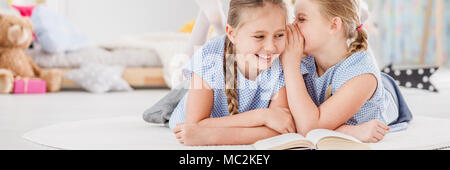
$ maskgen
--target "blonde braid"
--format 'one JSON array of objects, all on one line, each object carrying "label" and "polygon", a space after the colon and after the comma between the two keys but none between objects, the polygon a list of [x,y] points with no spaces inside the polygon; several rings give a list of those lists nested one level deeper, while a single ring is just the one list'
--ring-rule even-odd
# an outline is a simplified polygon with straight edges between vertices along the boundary
[{"label": "blonde braid", "polygon": [[346,57],[350,57],[352,55],[357,52],[364,51],[368,49],[368,41],[367,43],[368,36],[364,29],[361,29],[361,30],[357,32],[357,36],[355,40],[350,44],[348,52]]},{"label": "blonde braid", "polygon": [[349,46],[349,48],[347,56],[348,57],[352,55],[357,52],[364,51],[368,50],[368,36],[367,32],[363,29],[363,23],[361,23],[361,18],[359,14],[360,8],[360,1],[358,0],[349,0],[349,4],[351,4],[351,10],[350,15],[347,16],[347,20],[349,20],[347,26],[347,30],[350,36],[349,37],[350,39],[355,38],[355,39]]},{"label": "blonde braid", "polygon": [[237,62],[235,61],[235,57],[233,47],[233,45],[229,39],[227,38],[225,42],[224,65],[223,63],[224,68],[225,84],[225,91],[227,98],[228,108],[230,115],[235,115],[239,113],[238,108],[238,95],[236,90],[237,84]]}]

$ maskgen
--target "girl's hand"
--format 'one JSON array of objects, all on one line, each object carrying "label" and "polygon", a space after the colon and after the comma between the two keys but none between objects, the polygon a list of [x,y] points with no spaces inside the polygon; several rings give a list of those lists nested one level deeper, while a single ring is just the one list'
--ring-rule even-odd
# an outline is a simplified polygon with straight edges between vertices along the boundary
[{"label": "girl's hand", "polygon": [[266,112],[266,115],[262,115],[264,116],[265,127],[266,126],[276,131],[281,134],[290,133],[296,133],[296,129],[294,121],[292,116],[289,110],[285,108],[271,108],[269,112]]},{"label": "girl's hand", "polygon": [[204,127],[199,126],[201,125],[195,124],[190,124],[180,123],[176,125],[176,126],[173,130],[173,132],[176,136],[180,143],[185,145],[188,146],[194,146],[207,145],[211,142],[207,141],[212,138],[208,135],[208,128]]},{"label": "girl's hand", "polygon": [[283,64],[288,64],[286,65],[293,64],[298,65],[301,61],[306,55],[304,55],[304,38],[298,26],[299,25],[295,23],[293,24],[287,25],[287,33],[286,44],[286,48],[282,56],[281,57]]},{"label": "girl's hand", "polygon": [[382,140],[387,132],[391,129],[386,125],[382,122],[378,120],[372,120],[370,121],[365,123],[357,126],[351,126],[345,125],[337,130],[338,131],[352,136],[363,142],[368,143],[376,143]]}]

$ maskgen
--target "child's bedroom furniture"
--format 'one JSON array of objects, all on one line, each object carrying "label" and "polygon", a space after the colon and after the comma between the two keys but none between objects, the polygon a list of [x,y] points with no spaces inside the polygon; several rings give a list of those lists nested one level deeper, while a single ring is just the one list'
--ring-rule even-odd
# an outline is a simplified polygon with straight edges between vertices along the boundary
[{"label": "child's bedroom furniture", "polygon": [[[44,69],[54,69],[61,70],[63,74],[79,68],[82,63],[94,63],[106,65],[116,65],[125,67],[125,68],[122,78],[128,82],[133,88],[148,87],[159,88],[167,86],[163,77],[163,69],[158,54],[152,50],[118,50],[113,52],[99,47],[91,47],[76,52],[60,54],[48,54],[38,49],[31,49],[29,52],[35,62]],[[74,82],[64,77],[63,76],[62,84],[62,88],[79,88],[80,86]]]},{"label": "child's bedroom furniture", "polygon": [[[119,37],[110,41],[98,44],[94,46],[87,47],[74,52],[70,52],[53,54],[49,54],[42,51],[38,45],[33,49],[29,49],[29,54],[38,65],[45,69],[55,69],[62,70],[64,74],[78,68],[84,63],[94,63],[106,65],[116,65],[126,67],[122,77],[134,88],[165,88],[170,87],[171,75],[173,71],[169,66],[172,60],[177,60],[177,55],[183,54],[189,38],[189,34],[170,32],[160,32],[158,33],[150,33],[139,35]],[[80,86],[66,78],[63,78],[62,85],[63,88],[79,88]]]}]

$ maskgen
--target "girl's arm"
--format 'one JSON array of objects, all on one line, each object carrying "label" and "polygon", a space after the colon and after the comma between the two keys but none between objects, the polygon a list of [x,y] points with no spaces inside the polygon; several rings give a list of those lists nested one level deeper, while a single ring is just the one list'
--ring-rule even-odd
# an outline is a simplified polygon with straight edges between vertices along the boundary
[{"label": "girl's arm", "polygon": [[282,87],[272,98],[269,107],[270,112],[269,112],[264,115],[265,117],[265,125],[275,130],[280,133],[295,133],[297,132],[294,120],[290,111],[286,92],[286,87]]},{"label": "girl's arm", "polygon": [[[237,145],[252,144],[259,140],[275,136],[281,133],[264,125],[265,120],[270,120],[267,124],[277,127],[283,127],[278,130],[282,133],[295,132],[295,126],[288,107],[285,88],[280,89],[278,93],[274,96],[268,109],[262,109],[220,118],[208,118],[213,105],[213,92],[203,80],[197,75],[193,74],[193,78],[191,81],[191,89],[188,98],[186,116],[186,123],[177,124],[173,131],[180,143],[190,146],[207,145]],[[198,89],[193,89],[195,82],[201,82],[201,87]],[[199,103],[203,103],[198,107],[193,107]],[[287,124],[289,128],[284,128]]]},{"label": "girl's arm", "polygon": [[303,38],[296,23],[294,26],[288,26],[288,46],[283,60],[286,85],[288,93],[288,98],[289,104],[296,126],[298,132],[305,135],[311,130],[321,128],[335,130],[347,121],[361,108],[364,103],[372,97],[377,87],[377,80],[373,75],[367,74],[355,77],[346,83],[331,97],[321,105],[317,107],[308,94],[301,71],[300,67],[301,58],[299,58],[303,53]]},{"label": "girl's arm", "polygon": [[[274,129],[281,133],[296,132],[293,123],[292,118],[289,119],[290,115],[286,115],[288,108],[286,96],[286,91],[283,87],[278,94],[276,94],[270,105],[269,109],[259,109],[235,115],[217,118],[210,118],[210,114],[214,103],[214,92],[204,80],[199,76],[194,73],[191,80],[191,88],[188,95],[186,110],[186,124],[195,123],[205,127],[222,127],[220,128],[235,127],[246,128],[263,126],[267,124]],[[285,122],[282,124],[277,122]]]},{"label": "girl's arm", "polygon": [[[215,127],[250,127],[261,126],[264,124],[263,117],[255,111],[251,112],[247,114],[237,114],[237,115],[218,118],[209,118],[214,104],[214,92],[209,86],[201,77],[194,73],[192,74],[191,85],[187,99],[186,110],[186,124],[196,123],[202,126]],[[261,112],[265,110],[259,111]]]},{"label": "girl's arm", "polygon": [[183,124],[176,127],[173,131],[180,143],[189,146],[214,145],[246,145],[255,143],[256,141],[272,137],[281,134],[273,130],[264,126],[251,128],[234,128],[202,127],[197,124]]}]

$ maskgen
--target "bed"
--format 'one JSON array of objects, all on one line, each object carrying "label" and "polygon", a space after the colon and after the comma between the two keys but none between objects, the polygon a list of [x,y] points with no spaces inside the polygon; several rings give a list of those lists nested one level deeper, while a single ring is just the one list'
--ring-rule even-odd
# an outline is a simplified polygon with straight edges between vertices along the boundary
[{"label": "bed", "polygon": [[[44,69],[55,69],[66,73],[72,70],[79,68],[81,64],[94,62],[95,63],[107,65],[116,65],[125,67],[122,78],[135,88],[167,88],[170,84],[167,83],[170,78],[172,70],[168,67],[173,57],[183,52],[189,38],[188,34],[165,32],[167,33],[149,33],[141,35],[127,36],[123,36],[104,43],[100,43],[94,46],[90,46],[77,51],[57,54],[49,54],[42,51],[38,45],[28,51],[36,64]],[[69,79],[63,77],[62,84],[62,89],[75,88],[81,87]]]},{"label": "bed", "polygon": [[[125,69],[122,77],[133,87],[137,88],[148,87],[167,87],[163,75],[163,68],[157,53],[151,50],[123,50],[111,51],[98,47],[91,47],[76,52],[63,54],[47,54],[37,49],[30,50],[29,53],[37,64],[45,70],[48,69],[53,69],[60,70],[63,74],[78,68],[83,63],[88,62],[93,62],[106,65],[117,65],[125,67]],[[62,89],[73,88],[79,88],[80,86],[74,82],[68,79],[63,77],[62,84]]]}]

